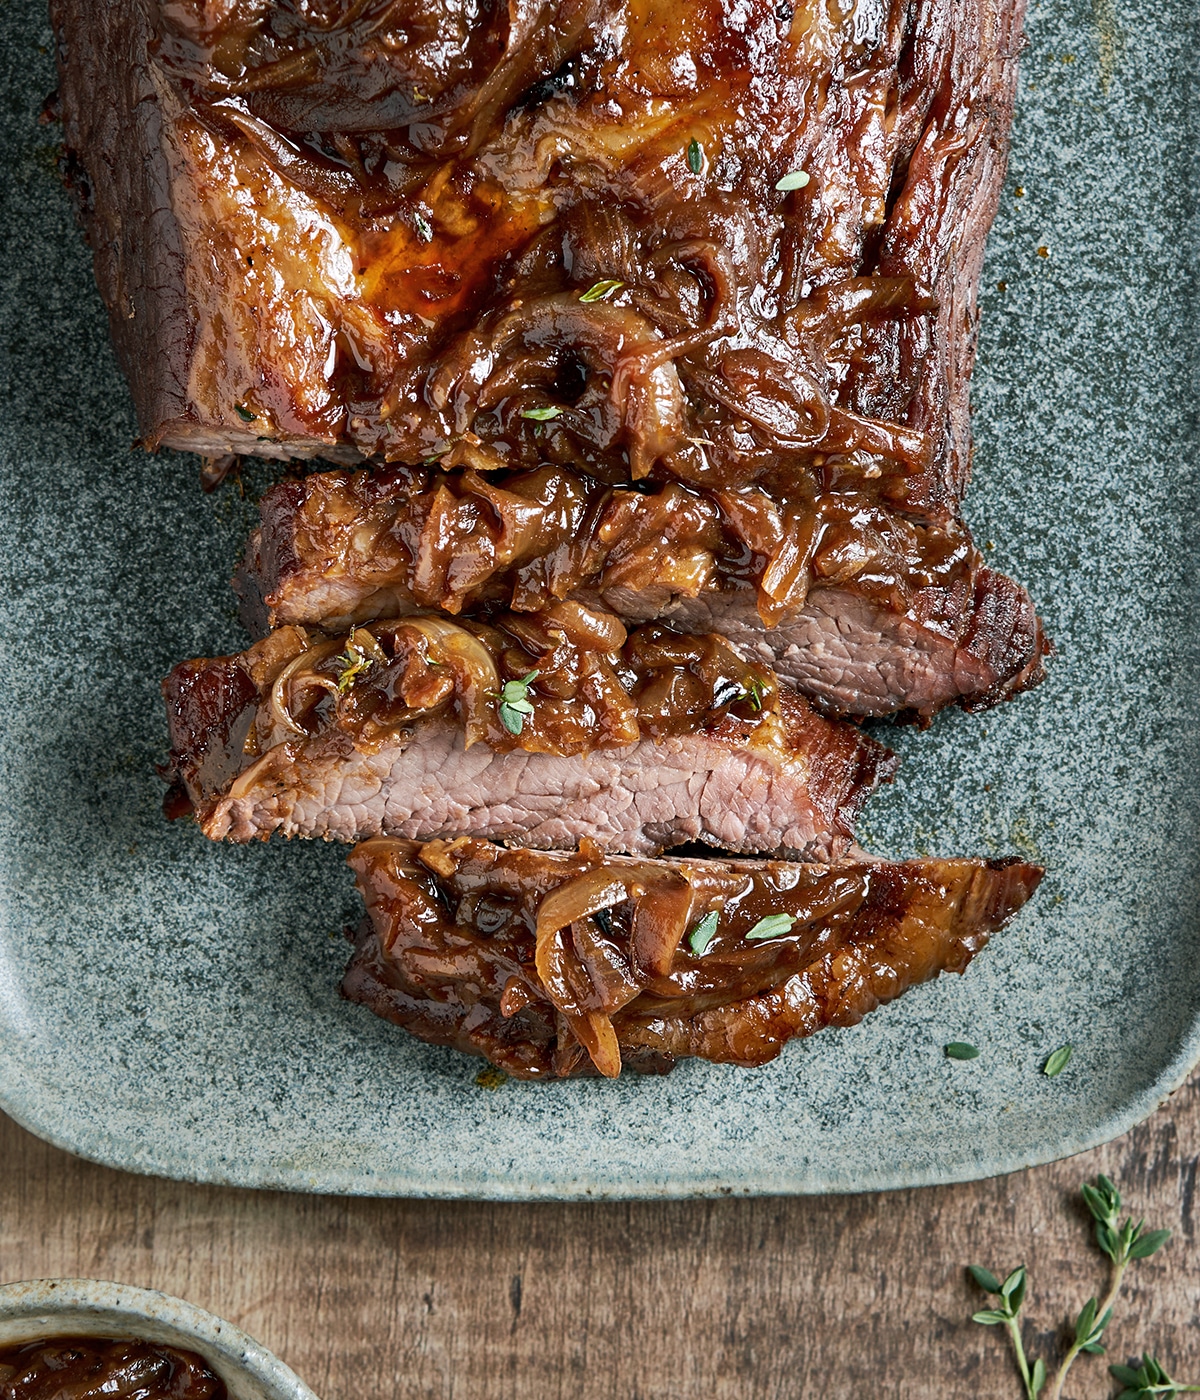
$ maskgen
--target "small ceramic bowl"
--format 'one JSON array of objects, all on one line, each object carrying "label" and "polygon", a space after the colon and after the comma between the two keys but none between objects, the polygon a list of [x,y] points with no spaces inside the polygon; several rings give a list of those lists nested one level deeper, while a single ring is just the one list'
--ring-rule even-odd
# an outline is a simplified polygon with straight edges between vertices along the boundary
[{"label": "small ceramic bowl", "polygon": [[51,1279],[0,1285],[0,1347],[69,1335],[155,1341],[199,1354],[225,1383],[231,1400],[318,1400],[314,1393],[274,1356],[229,1323],[185,1301],[160,1292],[139,1289],[109,1282],[84,1279]]}]

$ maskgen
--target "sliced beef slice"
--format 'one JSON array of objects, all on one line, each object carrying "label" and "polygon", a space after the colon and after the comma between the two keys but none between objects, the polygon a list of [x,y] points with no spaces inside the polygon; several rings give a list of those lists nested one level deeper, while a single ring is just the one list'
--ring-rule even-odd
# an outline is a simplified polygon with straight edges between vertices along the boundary
[{"label": "sliced beef slice", "polygon": [[369,912],[344,981],[343,993],[424,1040],[484,1057],[510,1074],[529,1079],[638,1070],[664,1072],[686,1055],[753,1067],[772,1060],[789,1040],[829,1026],[852,1026],[874,1008],[944,971],[962,972],[987,941],[1033,894],[1043,871],[1023,862],[958,859],[799,865],[773,861],[621,859],[587,845],[577,853],[543,853],[461,838],[424,844],[381,839],[360,844],[349,858]]},{"label": "sliced beef slice", "polygon": [[[650,853],[696,839],[742,852],[789,851],[804,857],[835,858],[851,845],[855,816],[871,789],[894,772],[894,756],[853,727],[820,718],[803,698],[760,671],[741,669],[717,638],[697,660],[697,640],[640,631],[608,658],[569,652],[527,684],[528,712],[514,730],[498,665],[517,671],[532,659],[500,641],[490,654],[476,634],[439,620],[416,617],[335,638],[284,628],[241,656],[183,662],[164,683],[172,745],[171,765],[208,837],[241,841],[280,833],[352,840],[382,834],[420,839],[461,833],[522,842],[535,847],[569,847],[586,837],[613,851]],[[574,669],[584,671],[573,697],[556,696],[553,688]]]},{"label": "sliced beef slice", "polygon": [[[797,552],[771,502],[760,493],[704,493],[668,485],[641,492],[615,490],[576,472],[545,468],[496,483],[471,472],[453,474],[404,468],[381,472],[323,472],[278,484],[261,501],[261,518],[235,582],[252,629],[293,622],[333,627],[430,606],[456,611],[491,599],[513,608],[537,608],[564,596],[583,597],[635,622],[658,616],[691,633],[720,632],[787,678],[830,713],[877,717],[910,710],[925,718],[949,703],[980,709],[1040,681],[1047,645],[1030,598],[1021,586],[985,567],[961,525],[918,527],[852,496],[816,501],[806,521],[788,522],[805,540]],[[776,575],[790,572],[791,603],[778,607],[768,591]]]}]

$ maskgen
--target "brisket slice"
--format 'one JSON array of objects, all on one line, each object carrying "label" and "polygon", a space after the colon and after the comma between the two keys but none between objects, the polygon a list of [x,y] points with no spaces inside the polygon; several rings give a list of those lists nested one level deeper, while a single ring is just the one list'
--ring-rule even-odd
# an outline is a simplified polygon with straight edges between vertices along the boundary
[{"label": "brisket slice", "polygon": [[987,940],[1033,895],[1043,871],[1024,862],[959,859],[797,865],[774,861],[621,859],[588,847],[578,853],[540,853],[468,839],[428,844],[377,839],[358,846],[349,858],[368,909],[343,984],[343,994],[422,1039],[484,1057],[512,1075],[529,1079],[638,1070],[664,1072],[685,1055],[753,1067],[773,1059],[787,1041],[830,1025],[851,1026],[876,1007],[944,971],[962,972]]},{"label": "brisket slice", "polygon": [[[791,481],[851,477],[910,509],[955,509],[970,465],[967,401],[980,256],[1003,173],[1023,5],[1006,0],[892,0],[813,15],[763,0],[737,7],[697,0],[687,25],[662,25],[653,9],[598,0],[476,8],[439,0],[362,4],[335,18],[285,4],[168,5],[161,0],[53,0],[66,138],[118,350],[132,382],[145,442],[202,450],[419,462],[436,455],[516,468],[545,460],[584,463],[610,481],[653,472],[736,487],[761,479],[781,500]],[[603,280],[624,284],[585,304],[580,295]],[[779,190],[780,177],[802,169],[804,189]]]},{"label": "brisket slice", "polygon": [[1048,645],[1027,591],[1006,576],[981,567],[957,614],[923,623],[850,590],[830,587],[812,591],[798,616],[783,618],[776,627],[764,628],[749,590],[714,593],[681,602],[665,615],[670,624],[684,630],[719,631],[750,657],[761,659],[829,714],[867,717],[907,714],[923,721],[949,703],[974,711],[985,709],[1041,682]]},{"label": "brisket slice", "polygon": [[[546,468],[498,482],[476,475],[401,468],[377,472],[321,472],[280,483],[266,493],[235,584],[246,623],[258,635],[283,622],[338,627],[428,606],[453,611],[494,601],[522,611],[542,608],[564,596],[578,595],[635,622],[659,616],[685,632],[721,632],[795,684],[830,713],[877,717],[908,710],[926,718],[948,703],[981,709],[1040,681],[1047,644],[1026,590],[985,566],[961,525],[918,526],[851,496],[822,498],[793,530],[807,540],[797,551],[769,501],[759,493],[710,495],[671,484],[644,492],[616,490],[575,472]],[[783,607],[767,591],[779,574],[790,574]]]},{"label": "brisket slice", "polygon": [[[171,741],[171,768],[209,838],[241,841],[281,834],[354,840],[382,834],[419,839],[461,834],[524,842],[533,847],[571,847],[585,837],[610,850],[647,854],[696,839],[742,853],[786,851],[804,858],[835,859],[852,844],[854,820],[868,793],[895,770],[894,756],[854,727],[823,719],[796,693],[736,659],[720,639],[682,638],[654,628],[634,633],[622,651],[603,656],[570,648],[562,638],[538,657],[478,628],[495,650],[480,652],[480,636],[436,619],[404,619],[335,639],[284,627],[243,655],[181,663],[164,682]],[[531,711],[513,733],[498,698],[505,675],[537,672],[527,691]],[[578,677],[574,697],[557,695],[572,674]]]}]

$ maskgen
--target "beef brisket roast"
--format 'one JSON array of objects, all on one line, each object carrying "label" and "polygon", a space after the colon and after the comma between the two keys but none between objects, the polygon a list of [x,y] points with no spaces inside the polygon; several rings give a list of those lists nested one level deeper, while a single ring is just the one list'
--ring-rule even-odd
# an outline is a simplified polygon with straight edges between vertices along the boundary
[{"label": "beef brisket roast", "polygon": [[1043,871],[1027,863],[968,860],[862,861],[832,866],[761,861],[690,859],[650,861],[608,857],[592,846],[574,854],[505,850],[482,840],[445,842],[369,841],[357,847],[350,859],[369,912],[344,981],[343,993],[424,1040],[484,1057],[512,1075],[530,1079],[599,1073],[614,1078],[622,1068],[663,1072],[685,1056],[758,1066],[777,1056],[787,1041],[830,1025],[851,1026],[880,1004],[945,971],[962,972],[980,947],[1032,896]]},{"label": "beef brisket roast", "polygon": [[[427,1040],[459,1046],[525,1078],[668,1068],[681,1055],[761,1065],[790,1038],[855,1020],[908,986],[966,962],[1036,888],[1041,870],[1015,861],[870,861],[853,843],[857,809],[896,760],[860,730],[817,713],[868,716],[990,705],[1040,680],[1046,641],[1027,593],[985,566],[961,517],[971,457],[968,405],[982,252],[1003,176],[1024,0],[861,0],[852,4],[651,0],[355,0],[350,5],[279,0],[51,0],[71,180],[147,446],[330,460],[347,468],[284,482],[268,494],[236,584],[258,642],[242,655],[181,663],[166,681],[174,776],[207,836],[242,841],[275,833],[367,840],[351,857],[370,912],[344,990]],[[808,861],[648,858],[688,841]]]},{"label": "beef brisket roast", "polygon": [[689,632],[722,631],[832,713],[878,717],[909,709],[925,718],[949,702],[979,709],[1039,681],[1045,642],[1026,590],[984,566],[962,524],[918,525],[852,494],[818,497],[803,529],[786,530],[776,505],[760,490],[707,495],[672,482],[643,491],[612,487],[567,469],[543,468],[497,482],[475,473],[392,468],[385,471],[323,472],[282,482],[267,492],[236,583],[247,624],[257,633],[285,622],[340,628],[381,616],[434,607],[451,612],[494,602],[521,611],[541,609],[568,595],[597,602],[631,622],[660,617]]},{"label": "beef brisket roast", "polygon": [[242,841],[281,833],[352,840],[382,834],[418,838],[460,834],[518,840],[535,847],[570,847],[586,835],[608,849],[644,854],[697,839],[738,852],[784,851],[819,859],[835,859],[852,844],[854,818],[868,793],[895,770],[892,754],[853,727],[824,719],[763,667],[745,664],[720,638],[681,637],[655,625],[597,641],[603,618],[569,603],[536,626],[529,617],[496,618],[490,626],[421,616],[380,623],[337,637],[285,626],[240,656],[182,663],[165,682],[174,769],[207,836]]},{"label": "beef brisket roast", "polygon": [[67,146],[118,349],[134,389],[145,442],[205,451],[372,459],[513,470],[552,460],[613,482],[653,475],[735,490],[757,482],[785,505],[794,486],[861,490],[904,511],[954,513],[969,471],[968,381],[974,354],[976,280],[1004,169],[1023,5],[1017,0],[865,0],[853,6],[692,1],[684,24],[668,0],[524,0],[479,9],[456,0],[369,0],[349,6],[149,0],[52,0]]}]

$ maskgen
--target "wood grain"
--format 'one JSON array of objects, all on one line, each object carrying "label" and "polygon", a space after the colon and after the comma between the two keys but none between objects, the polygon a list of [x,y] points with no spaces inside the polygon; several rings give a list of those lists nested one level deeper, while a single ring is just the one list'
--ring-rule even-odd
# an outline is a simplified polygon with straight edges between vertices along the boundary
[{"label": "wood grain", "polygon": [[[1162,1254],[1137,1266],[1110,1336],[1114,1358],[1153,1348],[1176,1377],[1200,1380],[1200,1256],[1193,1216],[1200,1137],[1200,1081],[1191,1082],[1148,1122],[1117,1142],[1073,1160],[983,1183],[870,1196],[645,1204],[493,1205],[323,1198],[189,1186],[124,1174],[76,1160],[0,1118],[0,1278],[88,1275],[168,1290],[225,1315],[284,1357],[325,1400],[784,1400],[796,1397],[1017,1400],[1020,1387],[998,1333],[967,1321],[981,1299],[962,1269],[969,1260],[1001,1271],[1023,1260],[1031,1269],[1028,1345],[1049,1354],[1061,1344],[1061,1321],[1104,1283],[1104,1268],[1077,1203],[1078,1182],[1102,1170],[1116,1180],[1132,1210],[1177,1233]],[[1102,1358],[1081,1358],[1065,1391],[1077,1400],[1113,1395]]]}]

